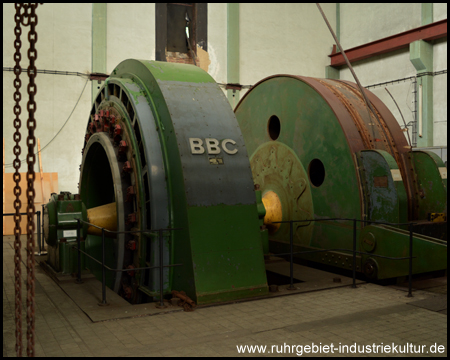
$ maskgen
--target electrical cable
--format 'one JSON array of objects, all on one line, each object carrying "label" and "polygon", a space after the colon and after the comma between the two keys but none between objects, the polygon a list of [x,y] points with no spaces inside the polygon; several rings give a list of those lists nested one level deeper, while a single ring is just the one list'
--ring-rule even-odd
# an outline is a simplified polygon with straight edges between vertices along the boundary
[{"label": "electrical cable", "polygon": [[409,129],[408,129],[404,118],[399,106],[398,105],[396,101],[392,95],[386,87],[385,89],[391,97],[395,104],[402,118],[405,128],[407,131],[407,133],[409,141],[409,145],[412,146],[411,139],[409,133]]},{"label": "electrical cable", "polygon": [[[56,75],[77,76],[83,77],[87,76],[88,78],[92,75],[88,73],[73,72],[69,71],[48,70],[37,69],[36,72],[37,74],[41,73],[42,74]],[[9,67],[3,67],[3,71],[9,71],[13,72],[15,68]],[[26,68],[21,68],[21,72],[27,73],[28,69]],[[31,71],[31,74],[33,74],[33,71]]]},{"label": "electrical cable", "polygon": [[[60,133],[68,122],[75,110],[85,90],[86,86],[89,81],[89,77],[86,81],[82,91],[72,111],[67,119],[63,125],[55,135],[40,151],[42,154],[42,152],[46,147],[50,145],[50,144]],[[12,167],[13,163],[8,163],[10,164],[5,164],[5,168],[8,167]],[[22,163],[26,161],[26,159],[19,161]],[[35,155],[39,153],[39,151],[35,153]]]}]

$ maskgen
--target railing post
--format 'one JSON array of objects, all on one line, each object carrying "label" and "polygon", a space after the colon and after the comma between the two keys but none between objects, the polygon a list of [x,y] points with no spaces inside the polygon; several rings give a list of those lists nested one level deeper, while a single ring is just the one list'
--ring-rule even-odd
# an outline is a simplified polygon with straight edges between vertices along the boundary
[{"label": "railing post", "polygon": [[408,293],[407,297],[412,297],[412,264],[413,244],[413,227],[411,222],[409,225],[409,282]]},{"label": "railing post", "polygon": [[80,227],[81,229],[80,219],[77,219],[77,244],[78,252],[77,263],[78,273],[77,278],[75,282],[79,284],[83,283],[82,282],[81,277],[81,234]]},{"label": "railing post", "polygon": [[293,221],[291,220],[289,224],[290,224],[290,285],[288,288],[288,290],[295,290],[295,288],[293,285]]},{"label": "railing post", "polygon": [[39,257],[41,254],[41,213],[40,211],[36,211],[37,217],[37,239],[39,252],[38,253]]},{"label": "railing post", "polygon": [[353,279],[352,288],[356,288],[356,219],[357,218],[353,219],[353,262],[352,266],[353,270]]},{"label": "railing post", "polygon": [[102,228],[102,303],[99,305],[107,305],[106,298],[106,278],[105,259],[105,230],[106,229]]},{"label": "railing post", "polygon": [[159,249],[160,277],[160,303],[158,307],[161,308],[165,308],[163,296],[163,247],[163,238],[162,229],[158,229],[159,239]]},{"label": "railing post", "polygon": [[[41,234],[44,234],[44,204],[42,204],[42,219],[41,223],[42,225],[41,230]],[[42,242],[42,251],[46,251],[45,246],[44,236],[41,236]]]}]

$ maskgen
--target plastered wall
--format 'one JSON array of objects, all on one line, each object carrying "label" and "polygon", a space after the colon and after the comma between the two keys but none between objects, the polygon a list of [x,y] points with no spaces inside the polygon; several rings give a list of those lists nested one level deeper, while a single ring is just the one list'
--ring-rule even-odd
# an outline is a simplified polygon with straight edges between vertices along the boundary
[{"label": "plastered wall", "polygon": [[[261,7],[246,3],[240,5],[240,66],[241,84],[252,85],[266,77],[276,74],[290,74],[317,77],[324,77],[324,67],[329,64],[328,56],[331,52],[334,41],[316,5],[312,3],[281,3],[265,4]],[[336,3],[326,3],[321,5],[332,27],[336,29]],[[241,92],[241,99],[247,90]]]},{"label": "plastered wall", "polygon": [[116,66],[122,61],[131,58],[138,59],[155,60],[155,3],[135,3],[131,4],[125,3],[108,3],[107,8],[107,74],[111,73]]},{"label": "plastered wall", "polygon": [[[326,66],[330,64],[329,56],[334,42],[316,6],[312,4],[246,4],[240,4],[239,15],[240,84],[252,85],[266,77],[276,74],[293,74],[324,78]],[[37,124],[36,137],[40,137],[44,172],[58,172],[60,190],[78,192],[79,168],[86,123],[91,106],[91,93],[100,85],[91,86],[91,82],[86,83],[86,77],[63,75],[37,74]],[[38,7],[38,58],[36,64],[38,69],[78,72],[86,74],[92,72],[93,3],[88,3],[72,4],[45,4]],[[106,72],[110,73],[118,63],[128,58],[155,59],[155,4],[111,4],[107,3],[106,20]],[[421,25],[421,4],[340,4],[340,37],[345,49],[416,27]],[[227,83],[227,3],[210,3],[208,7],[208,48],[201,62],[216,81],[223,84]],[[407,49],[355,63],[355,69],[364,86],[414,75],[416,71],[409,60],[409,51]],[[13,72],[3,71],[3,132],[5,140],[5,152],[6,172],[12,172],[13,124]],[[434,144],[446,146],[447,112],[447,79],[446,75],[434,77]],[[3,67],[13,67],[14,15],[14,4],[3,4]],[[413,101],[411,83],[406,82],[388,86],[398,103],[407,123],[411,121]],[[447,43],[445,38],[435,42],[433,49],[434,71],[447,69]],[[382,99],[402,125],[397,107],[383,88],[370,89]],[[321,4],[332,27],[336,30],[336,3]],[[434,4],[434,22],[447,17],[447,4]],[[26,101],[22,99],[22,134],[26,133]],[[341,79],[353,80],[347,68],[343,67],[340,72]],[[26,158],[25,135],[22,135],[22,159]],[[26,35],[28,30],[24,30],[22,55],[28,46]],[[72,112],[71,118],[58,136],[54,138]],[[22,83],[27,84],[27,74],[22,74]],[[26,55],[23,55],[22,66],[26,67]],[[24,98],[27,91],[23,85],[22,93]],[[24,163],[20,171],[27,171]],[[241,99],[245,93],[244,89],[240,94]]]},{"label": "plastered wall", "polygon": [[421,26],[421,3],[340,3],[341,24],[340,33],[341,37],[340,41],[345,50],[373,41]]},{"label": "plastered wall", "polygon": [[[90,85],[86,83],[86,77],[59,75],[37,74],[36,80],[37,88],[36,100],[37,108],[35,115],[37,125],[35,136],[41,140],[43,172],[57,172],[59,179],[59,190],[77,192],[78,176],[78,167],[81,162],[81,150],[87,117],[90,107]],[[40,69],[89,73],[91,68],[91,35],[92,19],[91,4],[81,4],[49,4],[39,5],[37,9],[38,23],[36,28],[38,35],[36,68]],[[15,157],[12,152],[14,144],[13,137],[14,130],[13,121],[14,92],[13,81],[15,77],[13,72],[3,71],[3,136],[5,140],[5,172],[15,172],[11,164]],[[13,44],[15,38],[14,31],[14,4],[3,4],[3,67],[14,67],[13,55],[15,50]],[[22,87],[21,116],[22,124],[21,159],[25,159],[27,151],[26,144],[27,131],[26,122],[28,115],[26,110],[28,77],[26,72],[21,75]],[[22,30],[22,69],[28,66],[26,51],[29,47],[27,38],[29,27]],[[58,136],[53,138],[66,121],[73,110],[71,118]],[[25,161],[19,171],[26,172],[27,168]],[[37,155],[35,171],[39,171]],[[85,92],[80,96],[85,85]],[[79,102],[75,108],[78,98]]]},{"label": "plastered wall", "polygon": [[208,8],[208,54],[210,62],[208,69],[208,73],[219,83],[227,83],[227,34],[226,30],[227,26],[227,3],[209,3]]},{"label": "plastered wall", "polygon": [[[347,49],[418,27],[422,25],[422,5],[418,3],[389,3],[379,4],[366,3],[362,4],[340,4],[340,17],[341,30],[340,34],[342,46]],[[415,76],[417,72],[410,60],[410,50],[407,48],[356,62],[352,64],[363,87],[379,83]],[[414,99],[414,88],[411,81],[400,82],[370,89],[386,104],[402,127],[404,126],[400,113],[392,99],[385,90],[386,87],[396,100],[405,119],[406,123],[413,121]],[[433,146],[447,146],[447,74],[433,76]],[[447,70],[447,38],[433,41],[433,71]],[[447,18],[447,4],[433,4],[433,22]],[[343,66],[340,71],[340,79],[354,81],[353,77],[347,67]]]},{"label": "plastered wall", "polygon": [[[38,74],[36,81],[38,90],[36,98],[37,106],[36,118],[37,122],[36,136],[41,140],[43,172],[57,172],[59,177],[59,190],[64,191],[78,192],[79,170],[85,130],[91,106],[91,91],[97,91],[101,84],[95,83],[91,90],[91,82],[86,83],[87,77],[58,75]],[[40,69],[76,72],[88,74],[92,71],[92,3],[71,4],[57,4],[49,3],[37,7],[38,21],[37,30],[38,34],[36,67]],[[106,69],[108,74],[122,61],[129,58],[154,59],[155,39],[154,33],[155,23],[154,4],[112,4],[107,5]],[[12,137],[15,130],[13,126],[13,80],[16,76],[11,72],[3,71],[3,132],[5,140],[5,154],[6,172],[13,172],[12,162],[14,157],[12,153],[14,142]],[[14,39],[14,4],[3,4],[3,67],[13,67]],[[22,154],[21,159],[26,157],[26,101],[22,100]],[[27,35],[29,29],[24,29],[22,35],[22,68],[27,66],[26,50],[28,46]],[[22,99],[26,96],[27,76],[25,72],[21,77],[22,81]],[[69,117],[73,113],[66,125],[56,137],[55,136]],[[26,171],[26,163],[22,163],[21,171]],[[35,171],[40,171],[36,160]]]}]

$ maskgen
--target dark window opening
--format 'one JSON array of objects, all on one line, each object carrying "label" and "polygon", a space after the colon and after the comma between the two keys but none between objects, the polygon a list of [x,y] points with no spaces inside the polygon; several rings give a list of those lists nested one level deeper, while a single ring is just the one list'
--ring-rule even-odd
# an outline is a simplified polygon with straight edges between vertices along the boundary
[{"label": "dark window opening", "polygon": [[155,6],[155,30],[156,38],[155,59],[158,61],[166,61],[166,51],[185,53],[190,53],[186,35],[186,13],[189,19],[189,37],[192,50],[196,55],[197,51],[197,44],[207,51],[207,3],[157,3]]},{"label": "dark window opening", "polygon": [[186,19],[186,13],[189,20],[189,38],[193,52],[196,52],[194,33],[195,29],[194,14],[194,4],[175,4],[167,3],[167,51],[186,53],[190,51],[188,46],[186,32],[186,26],[188,22]]}]

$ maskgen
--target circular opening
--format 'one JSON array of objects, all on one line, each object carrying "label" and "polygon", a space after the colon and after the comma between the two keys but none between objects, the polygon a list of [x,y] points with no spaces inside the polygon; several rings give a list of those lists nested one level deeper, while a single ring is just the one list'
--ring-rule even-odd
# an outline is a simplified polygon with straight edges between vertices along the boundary
[{"label": "circular opening", "polygon": [[[117,218],[117,230],[121,232],[125,231],[125,218],[124,213],[130,213],[124,202],[124,196],[127,186],[132,185],[128,182],[128,178],[123,176],[120,170],[123,165],[117,158],[112,139],[105,133],[101,132],[92,135],[85,146],[80,175],[80,196],[85,205],[87,210],[103,205],[116,202]],[[105,250],[105,262],[107,266],[118,269],[124,268],[126,252],[125,245],[125,234],[121,233],[116,236],[113,240],[106,243]],[[94,234],[89,234],[85,240],[85,247],[88,254],[96,259],[102,259],[102,237]],[[121,287],[122,274],[119,272],[106,272],[106,285],[118,293]],[[86,258],[86,265],[97,279],[101,279],[102,273],[101,266],[89,258]]]},{"label": "circular opening", "polygon": [[88,152],[84,160],[83,172],[81,178],[80,191],[81,197],[85,204],[87,209],[115,202],[115,192],[113,179],[109,162],[106,152],[100,143],[93,143]]},{"label": "circular opening", "polygon": [[280,122],[279,118],[275,115],[274,115],[270,117],[268,124],[268,129],[269,135],[272,140],[276,140],[279,136],[280,132],[281,125],[280,127]]},{"label": "circular opening", "polygon": [[318,159],[313,159],[309,165],[308,171],[309,175],[310,181],[314,186],[319,187],[323,183],[325,176],[325,171],[323,163]]}]

